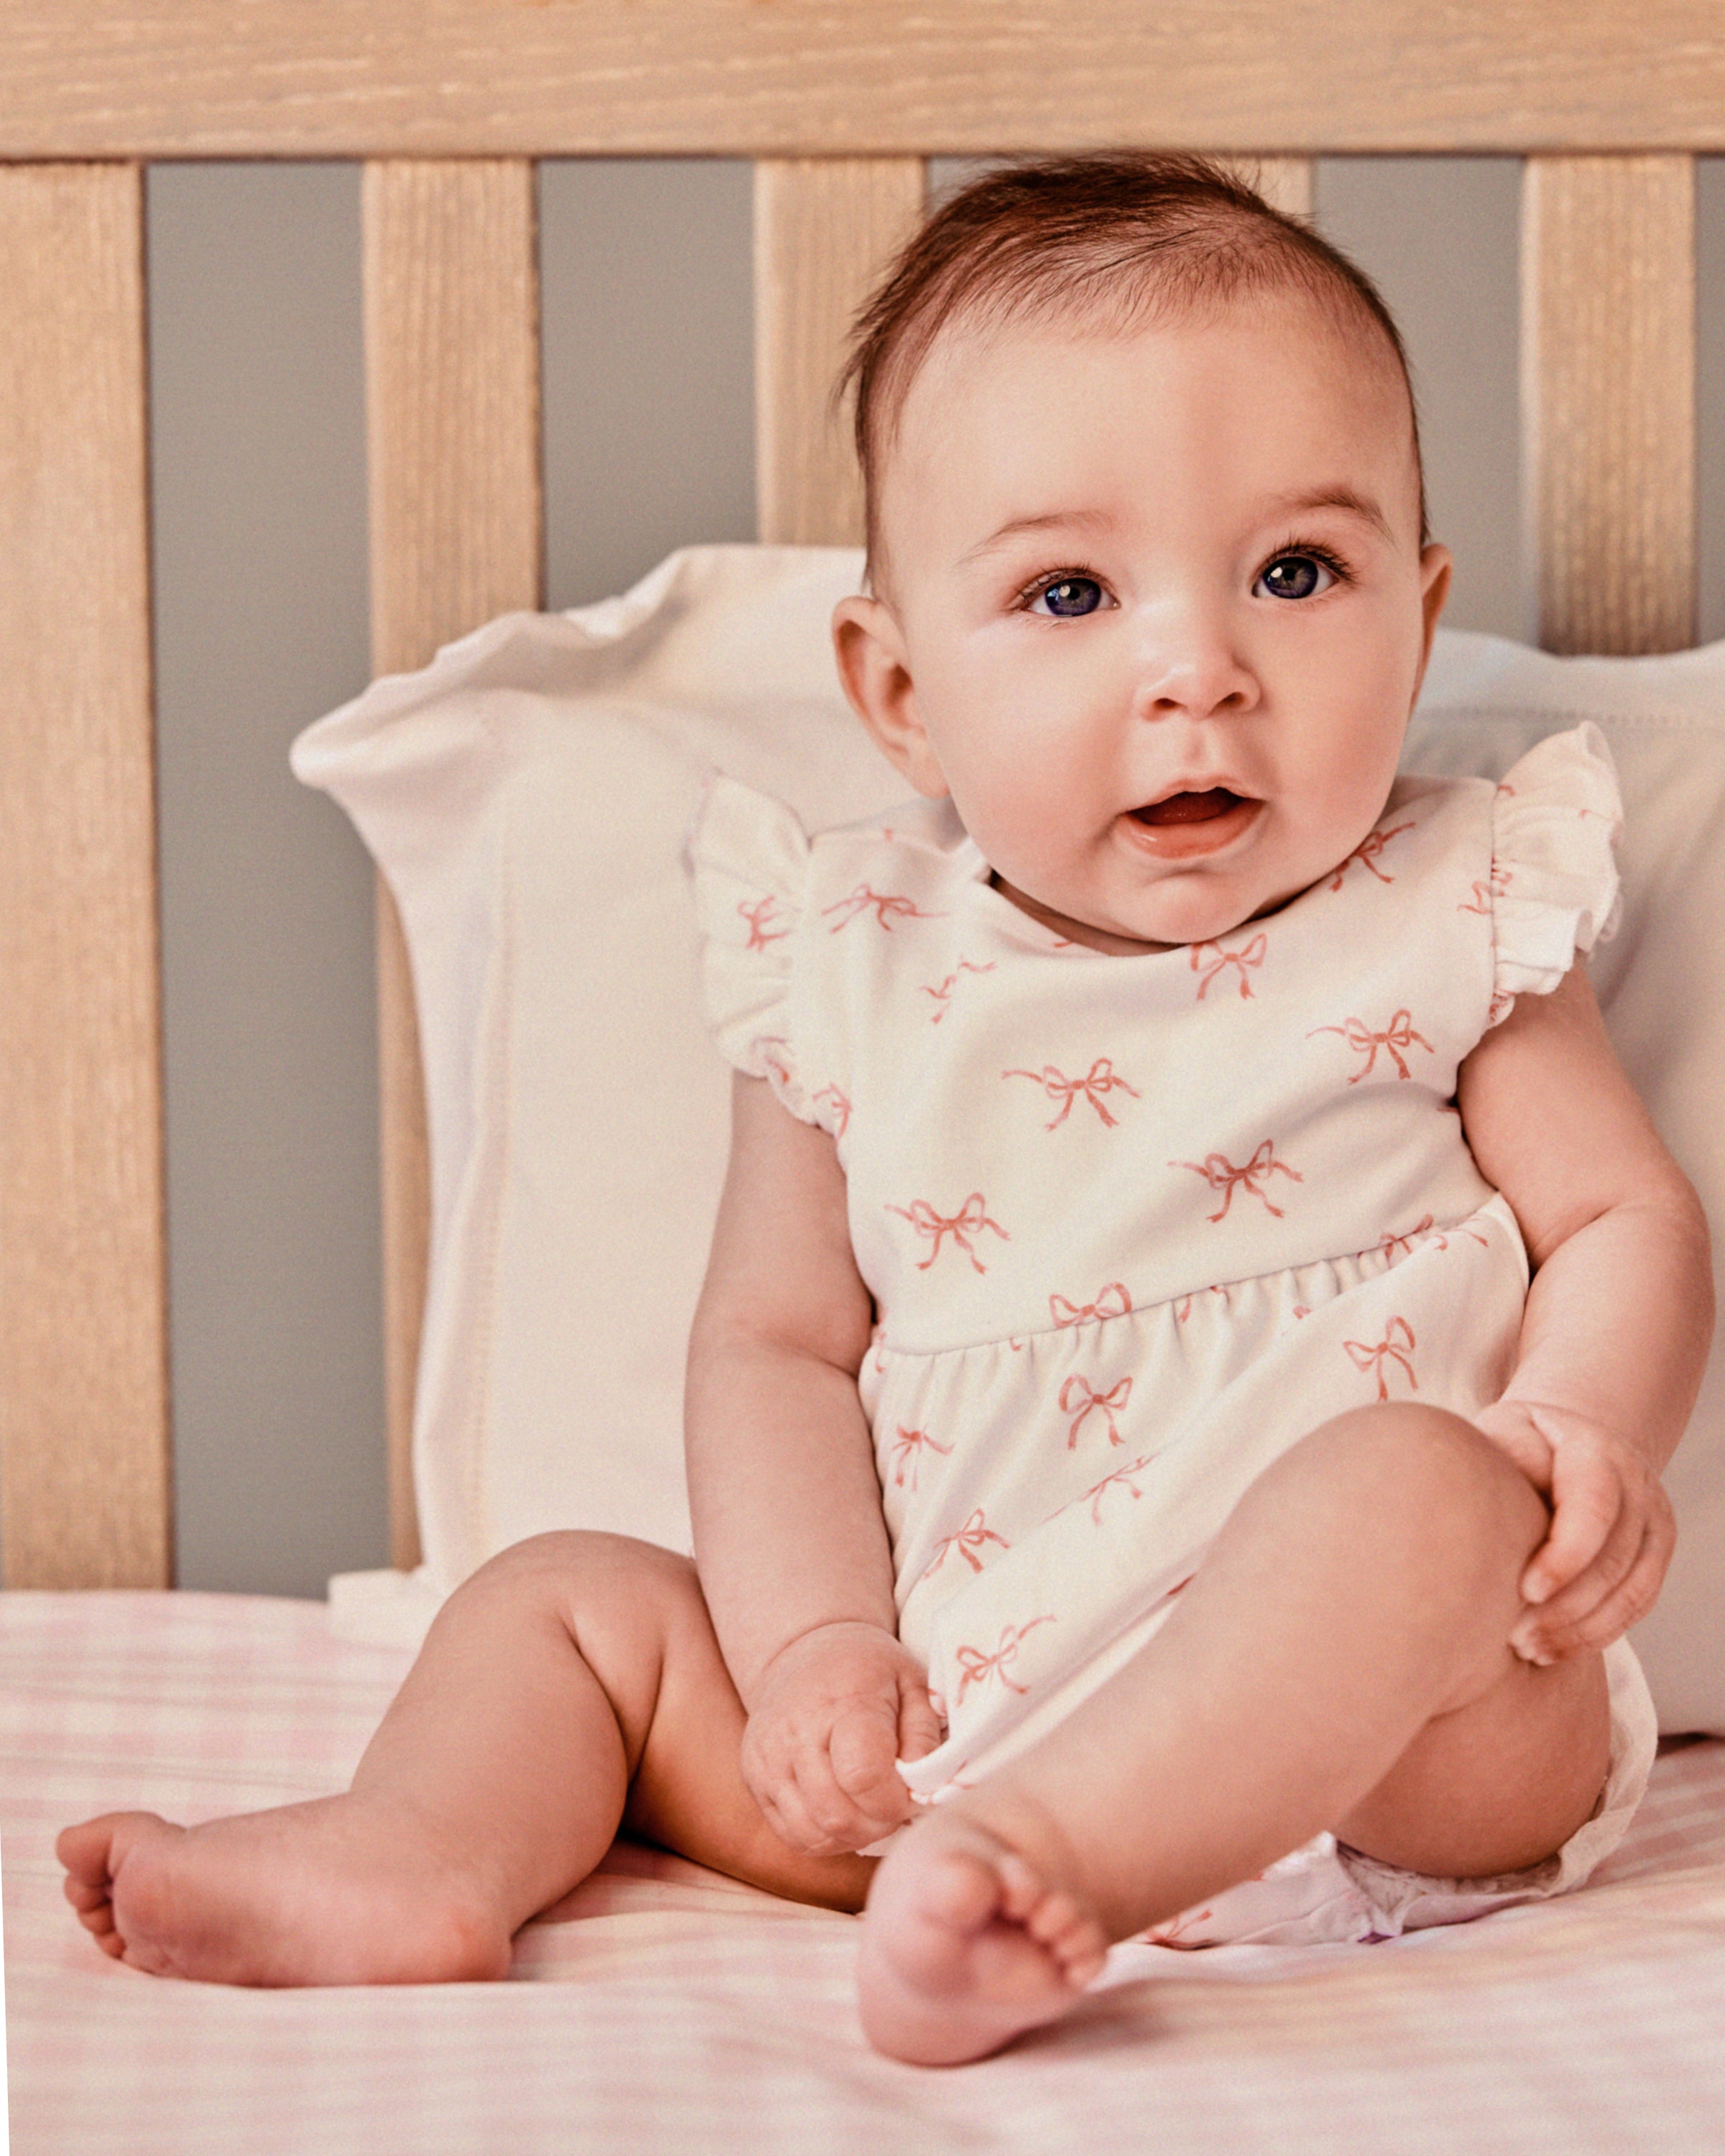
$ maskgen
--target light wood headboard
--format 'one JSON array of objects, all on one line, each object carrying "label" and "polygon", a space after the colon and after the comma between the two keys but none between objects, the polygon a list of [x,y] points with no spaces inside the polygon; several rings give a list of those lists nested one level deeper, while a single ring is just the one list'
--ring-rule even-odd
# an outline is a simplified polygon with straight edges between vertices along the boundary
[{"label": "light wood headboard", "polygon": [[[1504,152],[1523,156],[1522,393],[1527,558],[1548,649],[1629,653],[1682,648],[1695,631],[1694,155],[1725,151],[1725,23],[1714,0],[1513,0],[1436,8],[1427,0],[1336,0],[1291,18],[1281,0],[1096,0],[1070,23],[1036,0],[10,0],[0,18],[0,1499],[8,1586],[167,1585],[173,1573],[152,728],[141,165],[153,158],[328,157],[362,159],[373,662],[378,672],[417,667],[451,636],[543,596],[534,164],[541,156],[702,154],[754,159],[759,536],[767,541],[848,542],[859,529],[855,471],[824,408],[846,322],[875,270],[921,213],[928,156],[1142,144],[1260,159],[1267,191],[1303,210],[1317,153]],[[425,1269],[428,1173],[411,983],[393,906],[378,891],[391,1526],[396,1563],[417,1557],[407,1440]]]}]

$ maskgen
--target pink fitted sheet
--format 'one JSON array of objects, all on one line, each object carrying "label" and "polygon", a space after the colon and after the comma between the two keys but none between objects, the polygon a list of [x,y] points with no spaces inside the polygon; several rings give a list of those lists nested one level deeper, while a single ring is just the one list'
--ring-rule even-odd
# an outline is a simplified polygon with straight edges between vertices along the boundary
[{"label": "pink fitted sheet", "polygon": [[187,1821],[340,1788],[405,1665],[403,1654],[333,1638],[322,1604],[201,1594],[0,1595],[0,1853],[4,1866],[7,2008],[13,2156],[585,2156],[585,2152],[747,2152],[747,2156],[928,2156],[993,2149],[1076,2156],[1144,2148],[1163,2156],[1547,2156],[1725,2151],[1725,1742],[1668,1750],[1628,1840],[1577,1895],[1378,1946],[1117,1949],[1102,1985],[1065,2025],[984,2064],[942,2074],[880,2060],[863,2043],[850,2003],[855,1920],[783,1903],[658,1852],[619,1846],[593,1880],[520,1936],[511,1984],[314,1992],[249,1992],[157,1980],[104,1959],[61,1900],[51,1840],[59,1825],[100,1810],[140,1804]]}]

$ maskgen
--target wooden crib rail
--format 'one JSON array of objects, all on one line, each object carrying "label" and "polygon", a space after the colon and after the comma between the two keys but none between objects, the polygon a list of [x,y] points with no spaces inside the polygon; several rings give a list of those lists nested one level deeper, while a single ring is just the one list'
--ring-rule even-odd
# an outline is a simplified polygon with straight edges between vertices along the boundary
[{"label": "wooden crib rail", "polygon": [[[689,151],[755,157],[758,531],[768,541],[854,540],[860,511],[849,449],[826,404],[845,322],[877,266],[921,213],[927,154],[1146,141],[1256,158],[1274,199],[1307,211],[1315,152],[1502,150],[1524,154],[1522,393],[1527,545],[1548,647],[1628,652],[1681,647],[1695,634],[1693,152],[1725,149],[1725,33],[1712,0],[1508,0],[1488,11],[1388,0],[1312,9],[1291,37],[1283,0],[1098,0],[1065,39],[1035,0],[636,0],[614,9],[575,0],[16,0],[0,18],[0,1512],[8,1586],[153,1585],[172,1579],[172,1501],[150,660],[141,157],[347,154],[367,159],[363,203],[374,665],[402,670],[498,610],[542,602],[534,156]],[[379,889],[379,978],[393,1557],[417,1558],[408,1443],[426,1256],[429,1175],[412,988],[394,908]]]},{"label": "wooden crib rail", "polygon": [[0,157],[479,157],[684,153],[778,157],[985,153],[1140,141],[1253,153],[1725,150],[1725,51],[1716,0],[1331,0],[1291,13],[1281,0],[1091,0],[1076,17],[1052,12],[1040,0],[10,0],[0,14]]}]

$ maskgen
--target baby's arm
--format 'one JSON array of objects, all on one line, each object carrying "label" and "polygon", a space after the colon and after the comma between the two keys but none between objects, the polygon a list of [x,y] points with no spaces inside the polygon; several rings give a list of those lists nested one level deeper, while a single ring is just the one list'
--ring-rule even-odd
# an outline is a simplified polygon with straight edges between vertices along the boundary
[{"label": "baby's arm", "polygon": [[1522,1575],[1523,1599],[1543,1606],[1524,1615],[1513,1641],[1527,1659],[1544,1661],[1610,1643],[1653,1605],[1676,1539],[1671,1510],[1657,1477],[1678,1443],[1697,1394],[1712,1337],[1713,1297],[1707,1222],[1694,1191],[1662,1143],[1612,1051],[1583,962],[1578,962],[1555,993],[1521,996],[1509,1018],[1484,1037],[1462,1065],[1457,1094],[1466,1135],[1483,1173],[1512,1204],[1535,1268],[1513,1373],[1502,1399],[1476,1419],[1553,1503],[1553,1527]]},{"label": "baby's arm", "polygon": [[718,1639],[748,1717],[742,1755],[743,1775],[774,1829],[794,1845],[824,1854],[858,1849],[908,1817],[911,1801],[892,1763],[932,1749],[940,1732],[920,1668],[896,1640],[891,1559],[870,1439],[855,1379],[870,1338],[873,1305],[850,1253],[843,1173],[829,1137],[792,1118],[762,1081],[739,1075],[734,1081],[732,1147],[707,1276],[691,1336],[686,1397],[688,1469],[698,1566]]}]

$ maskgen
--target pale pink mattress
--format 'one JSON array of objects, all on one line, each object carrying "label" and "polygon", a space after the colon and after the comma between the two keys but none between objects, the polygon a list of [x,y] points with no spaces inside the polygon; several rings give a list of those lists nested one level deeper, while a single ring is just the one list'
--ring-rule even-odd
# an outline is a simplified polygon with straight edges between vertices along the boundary
[{"label": "pale pink mattress", "polygon": [[1664,1755],[1631,1837],[1589,1888],[1571,1899],[1376,1947],[1117,1950],[1104,1985],[1064,2027],[986,2064],[944,2073],[890,2064],[865,2047],[850,2004],[855,1920],[779,1902],[675,1859],[624,1848],[563,1907],[521,1934],[511,1984],[316,1992],[251,1992],[159,1980],[105,1960],[63,1903],[50,1843],[59,1825],[102,1809],[142,1804],[187,1821],[340,1788],[404,1666],[401,1655],[331,1638],[322,1605],[237,1596],[0,1595],[1,1834],[13,2155],[535,2156],[535,2152],[747,2152],[747,2156],[920,2156],[985,2149],[1304,2156],[1477,2156],[1725,2151],[1725,1743],[1709,1740]]}]

